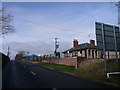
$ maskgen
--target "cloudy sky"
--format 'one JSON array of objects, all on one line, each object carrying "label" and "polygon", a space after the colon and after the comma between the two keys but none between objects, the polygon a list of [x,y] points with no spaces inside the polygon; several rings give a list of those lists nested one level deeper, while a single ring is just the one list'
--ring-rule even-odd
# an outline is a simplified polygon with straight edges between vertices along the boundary
[{"label": "cloudy sky", "polygon": [[41,54],[52,54],[54,51],[54,38],[59,38],[59,45],[60,43],[59,51],[63,51],[72,47],[72,42],[74,38],[78,39],[79,43],[84,43],[89,42],[90,39],[96,39],[95,34],[95,22],[101,22],[114,25],[117,25],[118,19],[117,11],[117,7],[115,5],[115,1],[114,3],[106,2],[15,2],[3,2],[1,7],[5,7],[7,12],[13,15],[14,19],[12,23],[13,26],[14,24],[15,29],[15,33],[12,33],[3,37],[2,38],[2,52],[7,53],[7,48],[9,44],[11,48],[10,50],[11,52],[11,57],[13,57],[17,52],[22,50],[27,51],[29,51],[32,55],[32,53]]}]

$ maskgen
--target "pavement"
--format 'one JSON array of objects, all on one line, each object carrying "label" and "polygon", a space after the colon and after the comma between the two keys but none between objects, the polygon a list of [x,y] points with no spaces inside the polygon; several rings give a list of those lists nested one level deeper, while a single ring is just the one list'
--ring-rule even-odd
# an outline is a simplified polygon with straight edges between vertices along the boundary
[{"label": "pavement", "polygon": [[2,87],[3,89],[8,88],[46,88],[52,90],[60,90],[62,88],[116,88],[116,87],[109,85],[98,82],[96,82],[80,78],[74,76],[69,74],[60,72],[55,70],[50,69],[37,64],[33,64],[28,62],[20,61],[11,61],[3,68],[2,73]]}]

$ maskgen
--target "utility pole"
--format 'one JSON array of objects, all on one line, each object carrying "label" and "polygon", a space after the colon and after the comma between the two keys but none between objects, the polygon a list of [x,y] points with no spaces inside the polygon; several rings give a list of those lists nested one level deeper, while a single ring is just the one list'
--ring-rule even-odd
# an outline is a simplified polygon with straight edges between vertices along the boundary
[{"label": "utility pole", "polygon": [[107,65],[106,60],[106,52],[105,39],[105,35],[104,28],[104,24],[102,22],[102,30],[103,42],[103,51],[102,51],[104,59],[104,71],[106,76],[107,71],[107,67],[106,63]]},{"label": "utility pole", "polygon": [[116,33],[115,26],[113,26],[114,35],[115,45],[115,49],[116,61],[118,64],[118,57],[117,53],[118,49],[117,46]]},{"label": "utility pole", "polygon": [[9,44],[8,49],[7,56],[10,57],[10,46]]},{"label": "utility pole", "polygon": [[119,31],[120,29],[120,0],[117,5],[118,7],[118,21]]},{"label": "utility pole", "polygon": [[116,2],[116,6],[118,7],[118,25],[120,30],[120,0],[117,4]]},{"label": "utility pole", "polygon": [[[118,8],[118,21],[119,33],[120,35],[120,0],[116,5]],[[117,58],[117,62],[118,64],[118,60]],[[118,46],[120,45],[119,43]],[[120,50],[119,53],[120,55]]]},{"label": "utility pole", "polygon": [[[119,35],[120,33],[120,0],[118,3],[118,21],[119,31]],[[120,52],[119,50],[119,54],[120,56]]]}]

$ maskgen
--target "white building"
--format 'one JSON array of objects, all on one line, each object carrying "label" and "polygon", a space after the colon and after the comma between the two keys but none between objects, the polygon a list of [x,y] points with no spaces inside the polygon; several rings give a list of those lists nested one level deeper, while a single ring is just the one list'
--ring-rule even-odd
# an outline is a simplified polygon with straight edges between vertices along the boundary
[{"label": "white building", "polygon": [[[84,57],[88,59],[97,59],[95,58],[103,59],[104,58],[103,55],[102,51],[97,50],[97,46],[95,45],[95,41],[94,40],[90,40],[90,43],[86,43],[78,44],[78,40],[74,39],[73,44],[73,48],[71,48],[63,52],[64,54],[65,59],[67,57],[76,57],[74,56],[80,57]],[[115,52],[107,51],[106,52],[106,58],[108,59],[117,58],[115,56]],[[119,59],[120,57],[120,52],[117,52],[118,56]]]}]

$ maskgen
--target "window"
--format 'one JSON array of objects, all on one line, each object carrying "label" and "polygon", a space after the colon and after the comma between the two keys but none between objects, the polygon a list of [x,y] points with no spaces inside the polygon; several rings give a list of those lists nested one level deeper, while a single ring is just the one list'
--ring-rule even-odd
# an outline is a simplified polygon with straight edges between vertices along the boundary
[{"label": "window", "polygon": [[75,56],[75,51],[73,51],[72,54],[72,56]]},{"label": "window", "polygon": [[72,54],[72,56],[78,56],[78,52],[77,51],[73,51]]},{"label": "window", "polygon": [[90,50],[88,50],[88,56],[90,56]]},{"label": "window", "polygon": [[75,52],[75,56],[78,56],[78,52],[76,50]]}]

